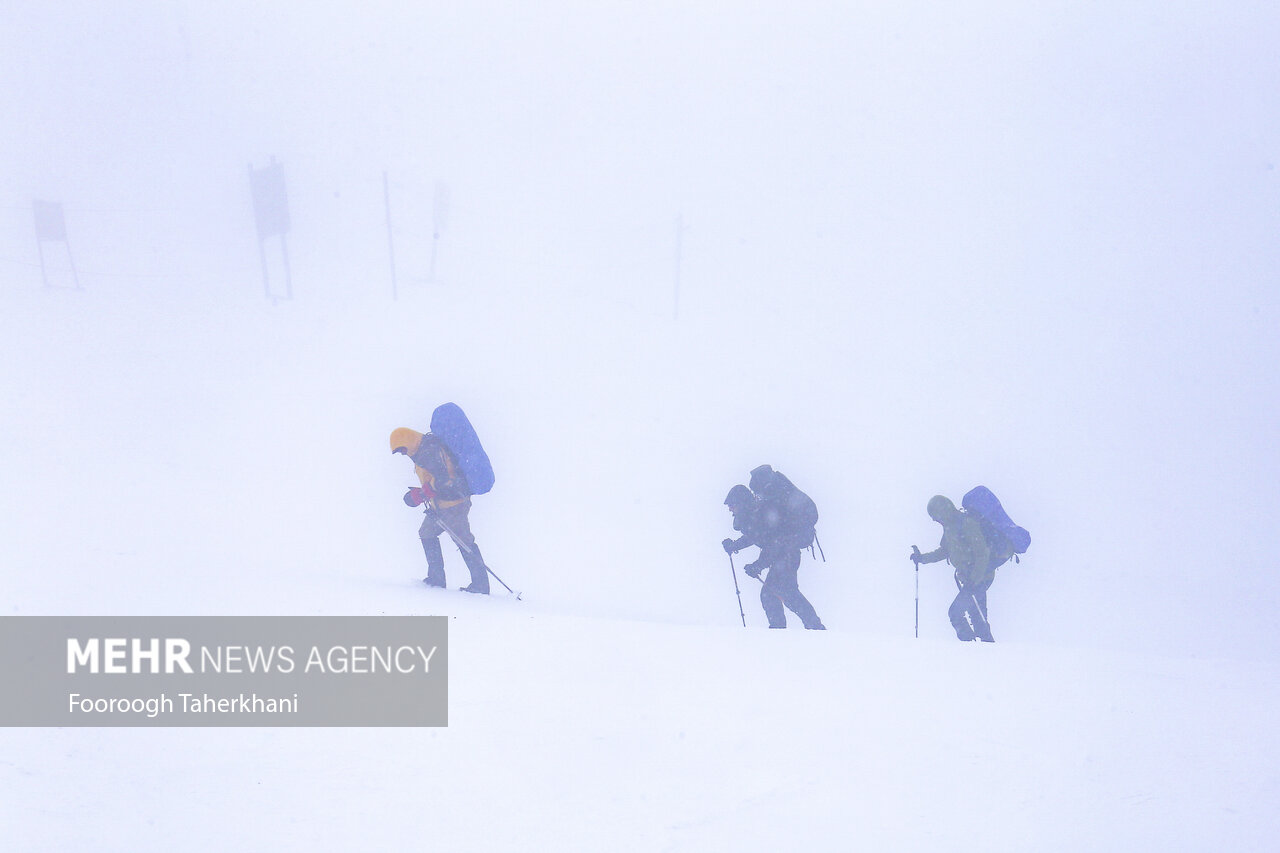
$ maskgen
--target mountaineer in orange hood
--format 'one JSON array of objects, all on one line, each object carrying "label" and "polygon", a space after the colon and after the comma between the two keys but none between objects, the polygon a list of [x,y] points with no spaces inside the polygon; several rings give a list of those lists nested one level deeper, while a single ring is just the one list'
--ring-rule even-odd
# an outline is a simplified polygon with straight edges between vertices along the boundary
[{"label": "mountaineer in orange hood", "polygon": [[439,540],[440,534],[447,532],[458,546],[471,576],[471,584],[461,589],[468,592],[489,594],[488,572],[469,526],[470,492],[465,477],[447,446],[435,435],[401,427],[392,431],[390,438],[391,453],[409,456],[421,486],[408,488],[403,501],[412,508],[425,504],[425,519],[419,531],[428,566],[428,575],[422,581],[429,586],[442,587],[446,585],[443,554]]}]

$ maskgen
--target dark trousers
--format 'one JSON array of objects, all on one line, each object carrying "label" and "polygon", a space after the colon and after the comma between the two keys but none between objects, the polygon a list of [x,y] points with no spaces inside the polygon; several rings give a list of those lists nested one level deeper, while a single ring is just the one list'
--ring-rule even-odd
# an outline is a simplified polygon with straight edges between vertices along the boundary
[{"label": "dark trousers", "polygon": [[768,549],[762,555],[763,560],[768,560],[770,568],[761,591],[761,603],[771,628],[786,628],[785,606],[798,616],[806,629],[818,629],[823,627],[814,607],[798,589],[798,570],[801,559],[801,552],[793,548]]},{"label": "dark trousers", "polygon": [[986,592],[990,584],[976,587],[966,587],[956,578],[958,592],[949,609],[948,615],[958,638],[963,641],[970,641],[976,638],[985,642],[994,642],[990,626]]},{"label": "dark trousers", "polygon": [[469,499],[458,505],[434,511],[428,510],[419,532],[428,566],[427,582],[433,585],[445,586],[444,560],[439,537],[442,532],[448,534],[446,526],[453,536],[471,576],[471,586],[477,590],[489,591],[488,571],[470,528],[468,517],[471,504]]}]

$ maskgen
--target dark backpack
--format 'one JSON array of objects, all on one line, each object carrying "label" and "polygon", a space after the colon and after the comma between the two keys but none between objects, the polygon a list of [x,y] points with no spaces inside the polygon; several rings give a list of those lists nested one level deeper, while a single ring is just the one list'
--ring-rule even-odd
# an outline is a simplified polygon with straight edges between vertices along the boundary
[{"label": "dark backpack", "polygon": [[1018,556],[1026,552],[1030,543],[1030,533],[1014,523],[1006,513],[997,497],[984,486],[977,486],[964,495],[961,508],[978,519],[991,554],[991,567],[995,568],[1013,557],[1018,563]]},{"label": "dark backpack", "polygon": [[490,461],[465,413],[455,403],[445,403],[435,409],[431,418],[430,431],[442,441],[452,454],[466,480],[469,495],[485,494],[492,489],[495,479]]},{"label": "dark backpack", "polygon": [[779,475],[789,489],[785,497],[785,501],[792,529],[798,532],[815,527],[819,516],[816,504],[810,497],[792,484],[784,476]]},{"label": "dark backpack", "polygon": [[774,471],[769,500],[775,501],[782,511],[781,529],[797,547],[807,548],[814,542],[815,528],[819,516],[816,504],[808,495],[800,490],[784,475]]}]

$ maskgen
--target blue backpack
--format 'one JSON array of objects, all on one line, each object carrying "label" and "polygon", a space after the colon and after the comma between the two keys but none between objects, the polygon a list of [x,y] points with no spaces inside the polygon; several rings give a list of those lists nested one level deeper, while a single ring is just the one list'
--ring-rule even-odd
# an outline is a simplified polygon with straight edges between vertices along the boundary
[{"label": "blue backpack", "polygon": [[487,493],[492,489],[495,479],[490,461],[474,429],[462,409],[454,403],[444,403],[434,410],[430,424],[430,432],[440,438],[453,455],[467,482],[469,495],[477,495]]},{"label": "blue backpack", "polygon": [[1006,513],[997,497],[986,486],[977,486],[963,496],[962,509],[978,518],[991,553],[993,565],[1002,564],[1012,557],[1017,561],[1017,556],[1025,553],[1030,543],[1030,533],[1014,523]]}]

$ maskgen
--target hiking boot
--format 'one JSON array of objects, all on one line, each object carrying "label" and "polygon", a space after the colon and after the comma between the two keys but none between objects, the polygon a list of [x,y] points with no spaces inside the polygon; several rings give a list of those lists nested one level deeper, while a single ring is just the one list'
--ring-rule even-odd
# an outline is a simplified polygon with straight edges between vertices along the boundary
[{"label": "hiking boot", "polygon": [[478,587],[473,583],[459,589],[461,591],[476,594],[488,595],[490,591],[487,587]]},{"label": "hiking boot", "polygon": [[436,581],[429,577],[423,579],[423,582],[426,586],[436,588],[443,588],[447,585],[444,580]]}]

